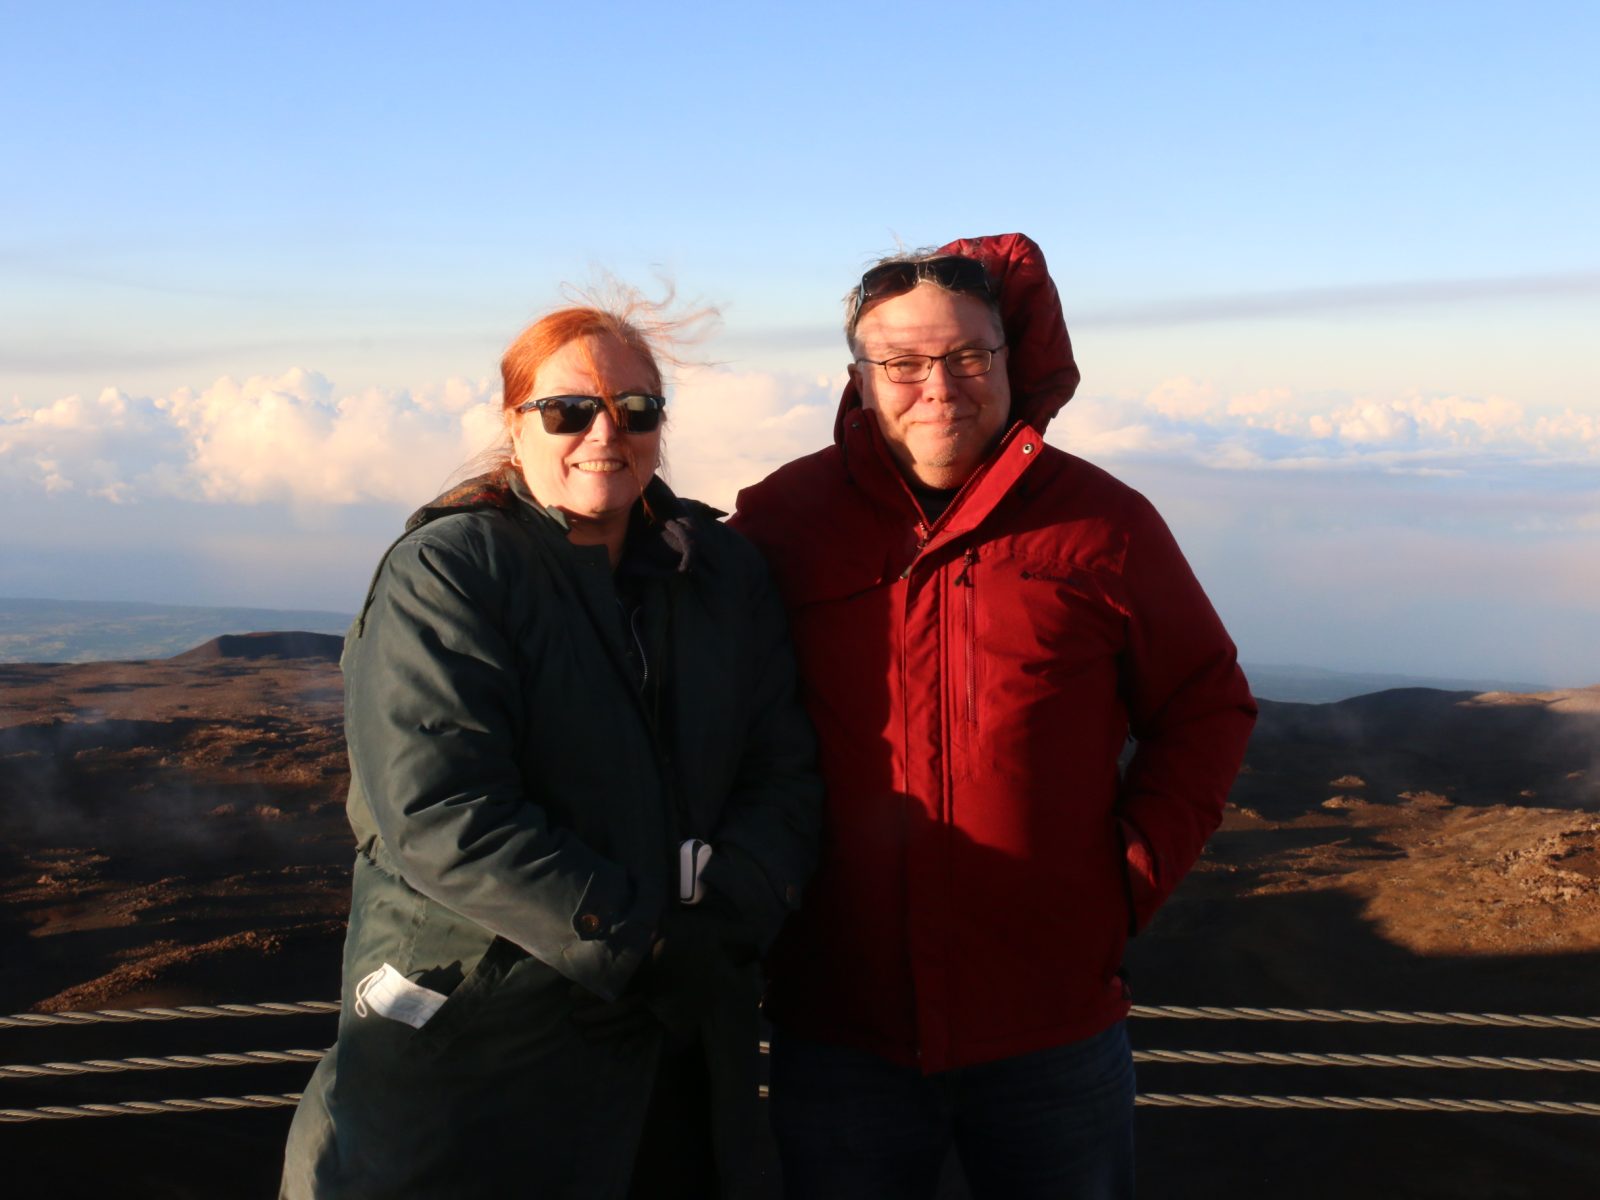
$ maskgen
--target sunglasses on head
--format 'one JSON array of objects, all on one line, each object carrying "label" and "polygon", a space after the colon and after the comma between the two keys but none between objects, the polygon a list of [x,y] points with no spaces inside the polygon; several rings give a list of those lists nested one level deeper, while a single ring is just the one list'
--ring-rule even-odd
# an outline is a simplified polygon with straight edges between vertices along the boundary
[{"label": "sunglasses on head", "polygon": [[910,291],[921,282],[930,281],[947,290],[994,296],[994,286],[982,261],[964,256],[948,255],[920,261],[907,261],[885,263],[871,269],[862,276],[856,298],[857,315],[869,301]]},{"label": "sunglasses on head", "polygon": [[613,396],[609,405],[600,396],[562,395],[527,400],[515,408],[520,415],[538,409],[544,431],[549,434],[570,435],[587,432],[601,408],[606,408],[624,431],[631,433],[648,433],[658,429],[666,401],[663,396],[634,392]]}]

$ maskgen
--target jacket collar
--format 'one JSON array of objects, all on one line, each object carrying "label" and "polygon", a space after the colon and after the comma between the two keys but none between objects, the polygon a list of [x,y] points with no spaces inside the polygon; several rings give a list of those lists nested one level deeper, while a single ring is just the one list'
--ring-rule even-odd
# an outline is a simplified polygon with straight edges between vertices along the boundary
[{"label": "jacket collar", "polygon": [[515,473],[508,469],[472,477],[448,489],[416,510],[406,519],[404,529],[408,533],[438,518],[458,512],[486,509],[510,510],[515,501],[507,478]]},{"label": "jacket collar", "polygon": [[890,452],[874,412],[862,409],[849,414],[843,425],[841,445],[846,473],[877,507],[902,512],[916,524],[920,552],[930,552],[977,528],[1039,458],[1044,444],[1041,432],[1024,420],[1013,423],[990,454],[960,488],[947,509],[929,524]]},{"label": "jacket collar", "polygon": [[618,568],[631,574],[656,577],[689,573],[696,560],[696,535],[689,507],[658,477],[653,477],[644,492],[645,504],[636,504],[630,515],[630,523],[622,561]]},{"label": "jacket collar", "polygon": [[[657,475],[645,487],[643,504],[636,503],[631,513],[625,559],[630,573],[657,576],[689,572],[695,560],[695,534],[691,509]],[[407,533],[437,518],[459,512],[492,509],[554,525],[564,537],[570,527],[565,514],[555,507],[540,505],[530,492],[520,471],[510,466],[466,480],[447,490],[415,511],[404,524]]]}]

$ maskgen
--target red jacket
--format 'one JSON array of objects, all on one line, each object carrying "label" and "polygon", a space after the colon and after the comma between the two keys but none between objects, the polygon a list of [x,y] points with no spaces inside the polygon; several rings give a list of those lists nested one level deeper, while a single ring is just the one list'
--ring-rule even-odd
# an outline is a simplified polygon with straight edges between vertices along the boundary
[{"label": "red jacket", "polygon": [[[1128,1011],[1119,970],[1126,937],[1145,922],[1193,864],[1218,821],[1256,712],[1232,643],[1159,515],[1142,496],[1086,462],[1044,444],[1042,431],[1078,382],[1059,302],[1037,247],[1020,234],[951,244],[947,251],[983,256],[1000,282],[1012,385],[1012,424],[1003,439],[938,520],[927,523],[852,385],[843,396],[834,446],[790,464],[740,494],[734,524],[766,551],[791,616],[805,700],[819,735],[828,817],[822,866],[774,952],[767,1008],[773,1020],[803,1037],[860,1048],[929,1073],[1060,1044],[1098,1033]],[[1130,733],[1138,746],[1124,773],[1117,764]]]}]

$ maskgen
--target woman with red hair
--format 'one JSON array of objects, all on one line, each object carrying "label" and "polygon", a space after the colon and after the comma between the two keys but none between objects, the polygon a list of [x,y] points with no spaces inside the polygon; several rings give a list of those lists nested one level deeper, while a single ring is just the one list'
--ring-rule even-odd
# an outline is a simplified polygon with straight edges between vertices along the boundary
[{"label": "woman with red hair", "polygon": [[621,304],[563,307],[526,329],[503,358],[505,438],[488,471],[423,506],[384,556],[344,649],[351,824],[358,844],[338,1041],[316,1070],[297,1111],[286,1154],[282,1197],[703,1197],[745,1195],[756,1132],[758,960],[798,898],[815,860],[820,796],[781,611],[758,555],[709,508],[677,497],[657,475],[667,406],[660,366],[680,325],[632,297]]}]

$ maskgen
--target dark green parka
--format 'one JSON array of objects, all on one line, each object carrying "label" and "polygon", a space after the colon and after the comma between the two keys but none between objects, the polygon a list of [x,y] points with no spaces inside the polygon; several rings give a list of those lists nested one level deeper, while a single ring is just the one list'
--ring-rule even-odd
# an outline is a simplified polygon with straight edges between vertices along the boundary
[{"label": "dark green parka", "polygon": [[[612,1040],[586,1038],[571,1020],[579,989],[608,1001],[624,995],[677,891],[677,845],[692,836],[715,845],[705,881],[770,943],[816,861],[820,801],[811,734],[798,702],[782,612],[759,555],[703,506],[678,500],[659,480],[648,486],[616,578],[603,547],[571,545],[559,515],[539,508],[514,474],[471,481],[418,512],[385,558],[345,646],[346,726],[352,777],[348,811],[358,844],[338,1041],[314,1073],[290,1130],[283,1198],[608,1197],[625,1194],[661,1042],[659,1031]],[[757,968],[730,968],[701,1027],[713,1097],[713,1139],[724,1196],[744,1194],[757,1110]],[[357,982],[385,965],[448,999],[420,1028],[376,1014],[354,995]],[[619,603],[619,577],[633,604]]]}]

